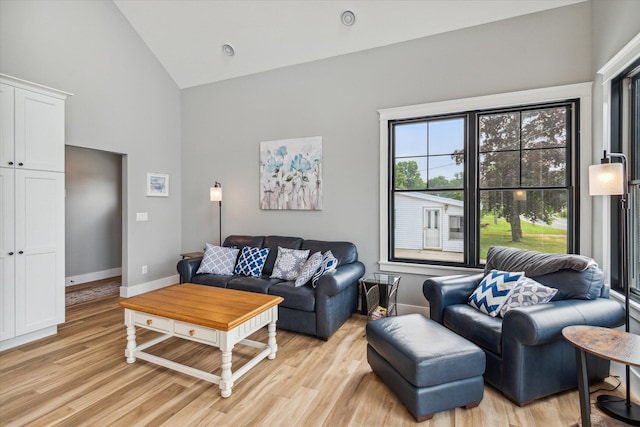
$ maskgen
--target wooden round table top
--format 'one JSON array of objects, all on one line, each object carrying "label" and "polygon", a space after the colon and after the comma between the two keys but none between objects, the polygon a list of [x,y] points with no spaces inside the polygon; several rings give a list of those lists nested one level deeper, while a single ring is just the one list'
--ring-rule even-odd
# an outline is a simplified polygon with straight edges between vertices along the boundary
[{"label": "wooden round table top", "polygon": [[640,366],[640,336],[613,329],[593,326],[576,325],[563,328],[562,333],[566,340],[576,347],[588,353],[627,365],[636,366]]}]

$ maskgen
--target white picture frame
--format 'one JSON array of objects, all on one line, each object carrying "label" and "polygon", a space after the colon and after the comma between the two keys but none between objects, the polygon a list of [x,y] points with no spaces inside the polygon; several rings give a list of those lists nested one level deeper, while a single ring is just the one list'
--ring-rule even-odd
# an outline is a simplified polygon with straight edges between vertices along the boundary
[{"label": "white picture frame", "polygon": [[151,173],[146,173],[146,196],[151,197],[169,197],[169,174]]}]

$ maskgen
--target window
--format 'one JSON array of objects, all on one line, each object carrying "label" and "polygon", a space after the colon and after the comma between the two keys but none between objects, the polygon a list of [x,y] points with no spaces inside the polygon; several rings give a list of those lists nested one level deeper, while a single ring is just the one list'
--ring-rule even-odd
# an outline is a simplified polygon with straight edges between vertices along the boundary
[{"label": "window", "polygon": [[402,264],[478,268],[484,263],[489,246],[501,245],[555,253],[573,253],[578,251],[578,214],[579,198],[577,169],[579,128],[584,125],[579,114],[580,103],[589,100],[590,89],[586,84],[407,107],[381,111],[381,152],[386,152],[381,189],[386,192],[381,205],[382,230],[386,230],[386,235],[381,234],[381,265],[392,271],[402,271]]},{"label": "window", "polygon": [[[611,81],[612,118],[611,127],[611,151],[626,154],[628,161],[629,172],[631,180],[629,214],[629,255],[631,261],[629,267],[630,293],[640,300],[640,132],[640,58]],[[611,284],[614,289],[624,290],[624,286],[620,282],[620,272],[621,268],[619,246],[620,226],[619,197],[615,197],[611,204]]]},{"label": "window", "polygon": [[449,216],[449,238],[452,239],[460,240],[464,238],[464,216]]}]

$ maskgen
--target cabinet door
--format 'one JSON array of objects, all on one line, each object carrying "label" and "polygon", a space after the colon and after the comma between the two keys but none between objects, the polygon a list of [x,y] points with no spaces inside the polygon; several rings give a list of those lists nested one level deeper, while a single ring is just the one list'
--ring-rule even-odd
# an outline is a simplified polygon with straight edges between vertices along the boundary
[{"label": "cabinet door", "polygon": [[64,101],[59,99],[15,87],[15,167],[21,169],[42,170],[64,172]]},{"label": "cabinet door", "polygon": [[16,169],[15,173],[16,235],[16,334],[20,335],[64,322],[64,174],[60,173],[23,170]]},{"label": "cabinet door", "polygon": [[0,167],[0,341],[15,337],[15,257],[16,259],[14,245],[15,240],[14,225],[14,173],[13,169]]},{"label": "cabinet door", "polygon": [[14,163],[14,87],[4,84],[0,84],[0,167],[14,167],[8,163]]}]

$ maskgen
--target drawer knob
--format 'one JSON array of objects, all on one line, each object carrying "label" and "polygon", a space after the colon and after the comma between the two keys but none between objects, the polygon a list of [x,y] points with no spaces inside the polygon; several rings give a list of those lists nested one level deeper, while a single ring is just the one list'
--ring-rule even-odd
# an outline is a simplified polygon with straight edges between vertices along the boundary
[{"label": "drawer knob", "polygon": [[194,336],[195,335],[195,331],[196,330],[193,329],[189,330],[189,334],[190,336]]},{"label": "drawer knob", "polygon": [[152,319],[147,319],[146,323],[147,325],[151,325],[152,323]]}]

